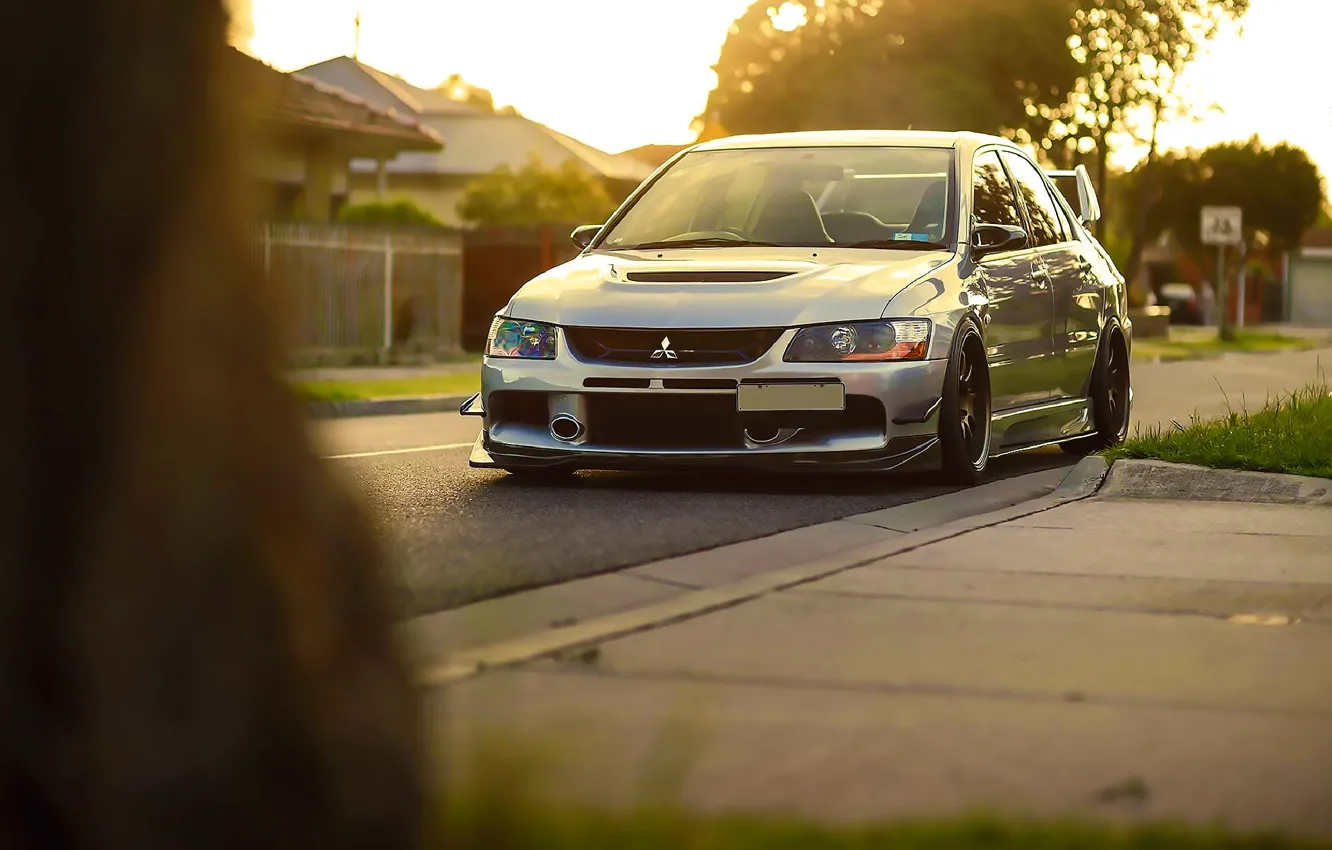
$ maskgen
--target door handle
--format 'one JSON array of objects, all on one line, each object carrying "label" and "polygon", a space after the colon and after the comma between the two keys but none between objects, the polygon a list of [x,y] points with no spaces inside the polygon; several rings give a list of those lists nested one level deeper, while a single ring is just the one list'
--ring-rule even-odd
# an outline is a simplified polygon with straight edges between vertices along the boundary
[{"label": "door handle", "polygon": [[1033,269],[1032,275],[1039,288],[1044,289],[1051,285],[1052,279],[1048,269],[1041,267],[1037,267]]}]

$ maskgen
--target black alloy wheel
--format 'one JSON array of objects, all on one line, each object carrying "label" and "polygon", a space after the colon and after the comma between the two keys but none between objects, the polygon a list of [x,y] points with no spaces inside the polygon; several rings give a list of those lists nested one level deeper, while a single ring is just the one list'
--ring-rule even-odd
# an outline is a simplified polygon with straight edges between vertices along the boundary
[{"label": "black alloy wheel", "polygon": [[1124,340],[1118,331],[1112,331],[1105,344],[1098,353],[1090,383],[1090,398],[1094,431],[1082,437],[1060,444],[1065,453],[1076,455],[1087,455],[1106,450],[1122,443],[1127,439],[1131,413],[1131,375],[1130,360]]},{"label": "black alloy wheel", "polygon": [[948,366],[940,415],[939,434],[942,458],[942,472],[947,479],[962,484],[973,484],[980,480],[987,468],[990,453],[992,408],[988,367],[984,344],[974,326],[967,324],[958,330],[959,337]]}]

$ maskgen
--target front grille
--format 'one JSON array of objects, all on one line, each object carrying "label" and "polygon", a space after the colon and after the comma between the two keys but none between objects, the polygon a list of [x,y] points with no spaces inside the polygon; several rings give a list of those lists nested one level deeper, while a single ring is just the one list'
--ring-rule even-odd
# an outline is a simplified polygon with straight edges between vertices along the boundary
[{"label": "front grille", "polygon": [[672,330],[631,330],[592,328],[565,328],[565,337],[571,352],[581,360],[592,363],[649,366],[707,366],[740,365],[751,363],[769,351],[783,333],[782,329]]},{"label": "front grille", "polygon": [[728,395],[666,395],[597,393],[587,395],[589,442],[593,445],[630,448],[656,448],[667,447],[681,449],[743,448],[742,425],[735,408],[735,397]]},{"label": "front grille", "polygon": [[590,393],[585,396],[588,406],[588,444],[606,448],[639,449],[718,449],[743,450],[743,428],[763,425],[806,429],[812,433],[832,433],[871,430],[882,435],[887,428],[885,407],[874,397],[848,395],[846,410],[838,412],[792,412],[781,414],[742,414],[736,411],[735,396],[727,394],[714,394]]}]

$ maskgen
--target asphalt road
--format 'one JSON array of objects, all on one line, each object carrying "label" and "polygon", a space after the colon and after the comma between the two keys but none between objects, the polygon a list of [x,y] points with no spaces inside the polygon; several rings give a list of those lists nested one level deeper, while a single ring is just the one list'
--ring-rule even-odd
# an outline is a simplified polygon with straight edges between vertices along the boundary
[{"label": "asphalt road", "polygon": [[[658,560],[939,495],[951,491],[924,476],[746,477],[720,473],[685,475],[583,473],[562,486],[517,481],[502,473],[468,469],[465,461],[480,424],[452,413],[336,420],[316,423],[315,435],[330,463],[364,494],[392,556],[403,615],[424,614],[507,593]],[[1140,428],[1186,421],[1196,412],[1210,418],[1232,409],[1261,407],[1265,400],[1316,379],[1332,350],[1286,354],[1237,356],[1215,361],[1134,365],[1135,421]],[[1055,450],[992,462],[991,477],[1010,477],[1072,462]]]},{"label": "asphalt road", "polygon": [[[330,461],[366,498],[393,560],[402,614],[409,616],[433,612],[512,592],[676,556],[934,496],[956,489],[939,485],[923,475],[784,477],[709,474],[581,473],[565,484],[547,485],[516,480],[503,473],[468,469],[465,459],[480,424],[452,413],[362,418],[319,423],[317,434]],[[1001,478],[1072,463],[1058,450],[993,462],[991,477]]]}]

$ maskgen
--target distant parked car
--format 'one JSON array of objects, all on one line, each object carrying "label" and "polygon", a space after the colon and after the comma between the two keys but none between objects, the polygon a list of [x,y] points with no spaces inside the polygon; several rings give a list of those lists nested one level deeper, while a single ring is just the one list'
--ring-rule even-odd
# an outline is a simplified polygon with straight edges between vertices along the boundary
[{"label": "distant parked car", "polygon": [[481,390],[460,411],[485,420],[469,462],[475,467],[541,474],[586,469],[732,467],[830,471],[885,471],[916,466],[940,468],[955,482],[980,480],[991,458],[1054,444],[1079,455],[1117,444],[1129,431],[1131,330],[1123,278],[1084,225],[1100,215],[1087,169],[1073,171],[1077,213],[1025,151],[1003,139],[979,135],[866,131],[742,137],[704,143],[674,157],[606,223],[575,230],[581,256],[528,282],[493,320],[482,367]]},{"label": "distant parked car", "polygon": [[1191,284],[1181,282],[1164,284],[1161,288],[1158,298],[1159,305],[1169,307],[1171,311],[1170,322],[1177,325],[1201,325],[1203,321],[1203,313],[1197,293]]}]

